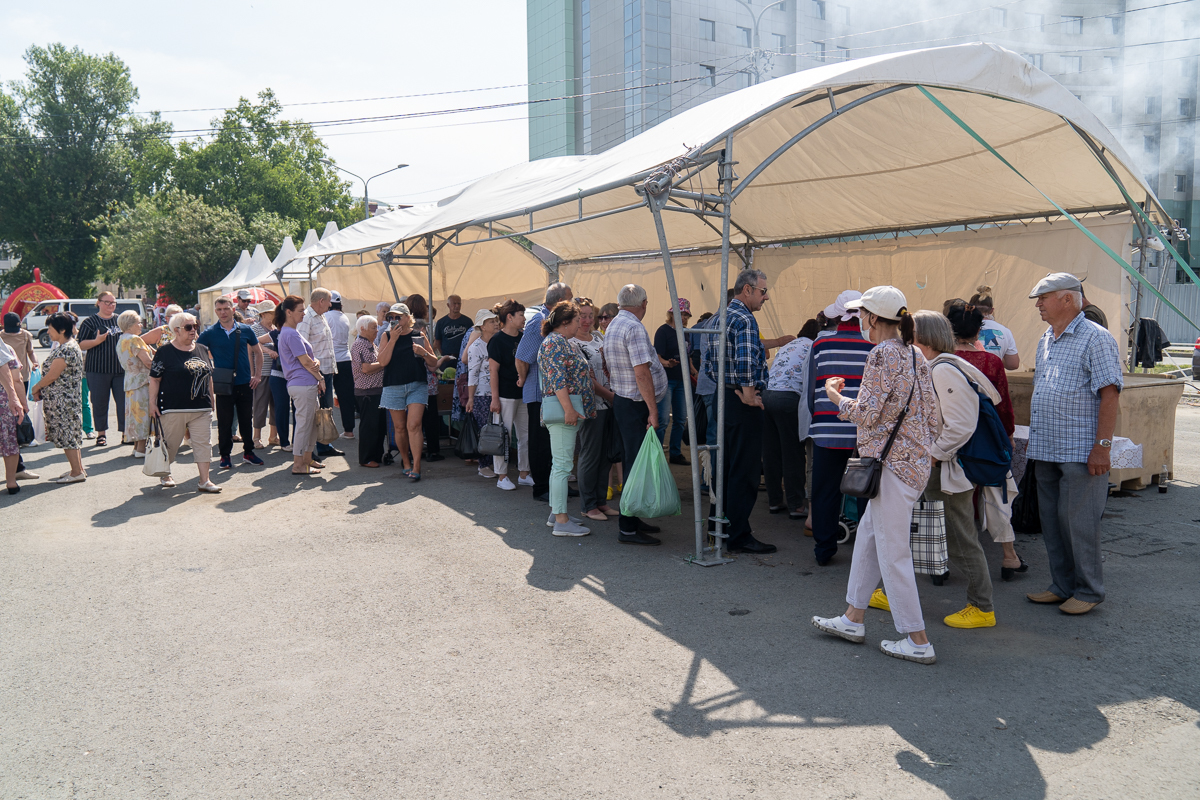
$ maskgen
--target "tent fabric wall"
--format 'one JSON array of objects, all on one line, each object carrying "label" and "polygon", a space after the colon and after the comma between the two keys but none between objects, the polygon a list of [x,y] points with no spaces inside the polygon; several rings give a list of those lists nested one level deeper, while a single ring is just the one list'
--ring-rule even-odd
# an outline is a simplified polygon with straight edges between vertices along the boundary
[{"label": "tent fabric wall", "polygon": [[[895,285],[905,293],[910,309],[941,310],[944,299],[958,297],[968,299],[983,282],[994,287],[997,320],[1011,329],[1023,356],[1022,369],[1031,368],[1035,345],[1046,327],[1027,294],[1048,272],[1065,271],[1085,278],[1087,297],[1107,314],[1113,335],[1119,339],[1129,320],[1122,296],[1125,279],[1122,270],[1066,220],[893,239],[768,248],[755,251],[752,265],[767,274],[771,298],[757,318],[766,337],[795,332],[846,288],[862,290],[881,284]],[[576,296],[587,296],[597,303],[614,302],[619,288],[627,283],[638,283],[648,291],[649,308],[645,323],[652,332],[664,321],[670,305],[661,259],[587,261],[561,266],[561,279],[570,284]],[[679,296],[690,299],[694,316],[717,309],[720,253],[672,258]],[[1127,260],[1131,249],[1132,223],[1129,213],[1083,220],[1090,230]],[[730,277],[731,285],[742,263],[731,254]]]}]

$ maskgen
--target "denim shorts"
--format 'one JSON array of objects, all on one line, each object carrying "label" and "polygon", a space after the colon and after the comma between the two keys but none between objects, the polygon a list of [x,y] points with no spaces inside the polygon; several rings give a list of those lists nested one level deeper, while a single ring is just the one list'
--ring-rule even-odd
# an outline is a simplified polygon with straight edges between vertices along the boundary
[{"label": "denim shorts", "polygon": [[426,405],[428,401],[428,385],[424,380],[401,385],[383,387],[380,403],[380,407],[391,410],[407,410],[408,405],[413,404]]}]

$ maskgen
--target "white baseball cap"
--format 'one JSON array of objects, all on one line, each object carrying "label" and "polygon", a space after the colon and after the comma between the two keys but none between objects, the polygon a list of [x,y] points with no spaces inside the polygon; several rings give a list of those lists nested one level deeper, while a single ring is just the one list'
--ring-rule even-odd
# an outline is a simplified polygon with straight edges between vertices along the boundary
[{"label": "white baseball cap", "polygon": [[892,286],[877,286],[869,289],[858,299],[846,303],[847,310],[860,308],[885,319],[896,320],[908,312],[906,298],[900,290]]},{"label": "white baseball cap", "polygon": [[862,297],[862,293],[855,290],[845,290],[839,294],[834,302],[826,307],[823,312],[827,320],[832,320],[836,318],[842,321],[848,321],[857,315],[857,310],[851,310],[848,313],[848,303]]}]

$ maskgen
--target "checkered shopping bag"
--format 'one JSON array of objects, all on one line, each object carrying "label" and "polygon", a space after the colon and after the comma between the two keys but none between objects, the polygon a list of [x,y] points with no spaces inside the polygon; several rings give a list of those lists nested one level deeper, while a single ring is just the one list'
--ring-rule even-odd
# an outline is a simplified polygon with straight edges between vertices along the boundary
[{"label": "checkered shopping bag", "polygon": [[948,554],[944,505],[943,501],[933,501],[919,500],[912,510],[910,541],[915,573],[939,576],[944,575],[948,570]]}]

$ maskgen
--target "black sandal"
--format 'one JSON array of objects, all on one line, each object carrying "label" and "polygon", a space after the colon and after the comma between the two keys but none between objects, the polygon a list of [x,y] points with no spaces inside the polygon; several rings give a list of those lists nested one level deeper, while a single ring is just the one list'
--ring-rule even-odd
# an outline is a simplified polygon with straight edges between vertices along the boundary
[{"label": "black sandal", "polygon": [[107,442],[105,433],[98,433],[95,442],[95,446],[106,446]]},{"label": "black sandal", "polygon": [[1018,554],[1018,559],[1020,562],[1020,566],[1015,568],[1005,567],[1002,566],[1001,571],[1001,579],[1004,581],[1010,581],[1016,573],[1025,573],[1028,569],[1028,565]]}]

